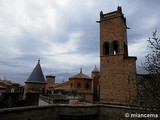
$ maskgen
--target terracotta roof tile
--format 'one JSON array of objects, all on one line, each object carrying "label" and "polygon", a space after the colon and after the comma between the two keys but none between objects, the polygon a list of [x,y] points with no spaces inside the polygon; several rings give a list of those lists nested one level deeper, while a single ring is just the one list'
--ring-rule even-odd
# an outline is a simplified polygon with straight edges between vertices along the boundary
[{"label": "terracotta roof tile", "polygon": [[69,79],[74,79],[72,78],[81,79],[90,79],[92,78],[82,73],[82,69],[80,72],[80,73],[77,74],[73,76],[69,77]]}]

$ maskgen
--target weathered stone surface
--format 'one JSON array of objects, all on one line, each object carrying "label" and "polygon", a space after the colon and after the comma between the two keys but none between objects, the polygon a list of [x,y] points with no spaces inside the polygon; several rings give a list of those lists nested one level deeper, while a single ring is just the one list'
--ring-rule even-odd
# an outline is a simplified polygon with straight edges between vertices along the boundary
[{"label": "weathered stone surface", "polygon": [[[12,108],[0,109],[0,120],[82,120],[83,117],[83,120],[127,120],[131,118],[132,117],[125,117],[125,115],[126,113],[130,115],[136,113],[141,114],[141,113],[145,114],[149,113],[152,114],[156,112],[152,111],[143,111],[143,109],[136,107],[124,106],[112,105],[102,104],[99,104],[95,105],[76,106],[68,105],[58,105],[40,106],[34,106],[26,107]],[[131,119],[135,120],[139,118],[138,117],[136,118],[137,117]]]},{"label": "weathered stone surface", "polygon": [[134,104],[132,103],[136,101],[135,100],[137,92],[136,83],[136,57],[130,57],[128,56],[127,37],[127,31],[126,20],[121,10],[117,9],[117,11],[112,12],[105,14],[104,15],[101,11],[100,20],[100,100],[101,102],[117,104]]}]

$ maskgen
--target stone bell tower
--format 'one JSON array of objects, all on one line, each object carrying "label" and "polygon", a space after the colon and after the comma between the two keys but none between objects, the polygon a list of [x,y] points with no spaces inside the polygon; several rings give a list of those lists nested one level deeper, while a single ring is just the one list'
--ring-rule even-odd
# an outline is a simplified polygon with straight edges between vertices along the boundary
[{"label": "stone bell tower", "polygon": [[122,12],[122,8],[118,6],[117,10],[106,14],[103,14],[102,10],[100,13],[100,21],[97,22],[100,23],[100,101],[102,102],[116,104],[130,104],[134,102],[135,101],[137,92],[136,91],[136,59],[138,58],[134,57],[128,56],[127,34],[127,30],[126,19]]}]

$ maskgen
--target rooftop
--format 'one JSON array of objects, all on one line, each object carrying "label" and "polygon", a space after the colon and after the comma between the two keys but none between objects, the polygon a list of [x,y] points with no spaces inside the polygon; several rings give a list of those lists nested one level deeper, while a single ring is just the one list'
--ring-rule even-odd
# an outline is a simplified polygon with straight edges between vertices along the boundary
[{"label": "rooftop", "polygon": [[72,78],[81,79],[90,79],[92,78],[86,75],[82,72],[82,68],[81,67],[80,71],[81,72],[73,76],[69,77],[69,79],[74,79]]},{"label": "rooftop", "polygon": [[26,83],[46,83],[44,77],[40,64],[40,60],[38,60],[38,62],[31,74],[27,80]]}]

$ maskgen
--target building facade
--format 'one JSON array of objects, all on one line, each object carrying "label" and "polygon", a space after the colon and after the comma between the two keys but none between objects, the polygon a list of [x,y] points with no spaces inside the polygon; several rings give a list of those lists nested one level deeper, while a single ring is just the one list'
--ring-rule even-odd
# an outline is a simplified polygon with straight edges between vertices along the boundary
[{"label": "building facade", "polygon": [[76,90],[78,95],[83,96],[84,100],[89,102],[93,101],[93,97],[92,84],[92,78],[88,76],[82,72],[82,68],[81,67],[80,73],[77,74],[73,76],[69,77],[70,84],[70,88],[73,90]]},{"label": "building facade", "polygon": [[42,94],[46,93],[45,92],[46,82],[44,78],[44,77],[40,64],[40,60],[38,60],[38,62],[34,69],[33,70],[29,77],[25,83],[24,97],[26,97],[26,94],[29,92],[34,92]]},{"label": "building facade", "polygon": [[126,19],[124,16],[122,12],[122,8],[118,6],[117,10],[106,14],[103,14],[102,10],[100,13],[100,21],[97,22],[100,23],[100,98],[101,102],[116,104],[129,104],[134,102],[136,97],[137,92],[136,89],[136,59],[138,58],[129,56],[128,55],[127,33],[127,31]]}]

